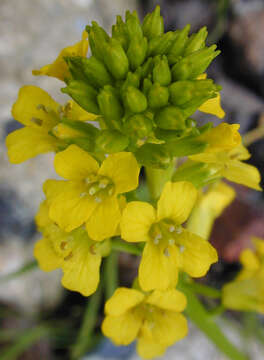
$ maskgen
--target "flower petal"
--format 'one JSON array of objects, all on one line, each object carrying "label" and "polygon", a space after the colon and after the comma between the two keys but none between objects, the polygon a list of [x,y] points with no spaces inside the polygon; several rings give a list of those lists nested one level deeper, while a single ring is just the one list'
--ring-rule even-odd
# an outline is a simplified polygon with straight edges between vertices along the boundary
[{"label": "flower petal", "polygon": [[81,197],[80,194],[84,191],[82,183],[78,183],[68,182],[67,185],[63,183],[64,191],[54,198],[51,202],[49,213],[50,218],[56,223],[64,230],[67,232],[69,232],[85,223],[98,205],[95,201],[88,196]]},{"label": "flower petal", "polygon": [[181,224],[186,221],[196,201],[197,195],[197,190],[192,184],[188,182],[183,181],[174,183],[170,182],[167,182],[164,187],[162,193],[158,202],[157,209],[158,219],[168,218],[169,219],[174,220],[176,224]]},{"label": "flower petal", "polygon": [[62,259],[58,256],[57,255],[53,248],[49,239],[47,238],[42,238],[42,239],[38,241],[35,245],[34,250],[34,255],[38,262],[39,266],[42,271],[49,272],[61,267],[62,261]]},{"label": "flower petal", "polygon": [[95,121],[98,117],[99,116],[91,113],[89,113],[79,106],[75,101],[71,100],[69,100],[64,108],[65,117],[68,119],[76,121]]},{"label": "flower petal", "polygon": [[140,168],[139,167],[136,159],[132,153],[126,152],[121,152],[109,155],[102,164],[100,169],[98,173],[101,175],[109,177],[113,182],[115,186],[116,193],[123,193],[128,192],[137,188]]},{"label": "flower petal", "polygon": [[47,198],[49,200],[53,199],[65,190],[67,189],[69,183],[68,181],[60,180],[49,179],[45,181],[43,185],[43,191]]},{"label": "flower petal", "polygon": [[185,295],[181,292],[175,289],[169,289],[165,291],[155,290],[149,295],[146,301],[149,304],[155,305],[157,307],[165,310],[169,310],[177,312],[181,312],[185,309],[187,302]]},{"label": "flower petal", "polygon": [[55,151],[58,143],[58,140],[47,133],[40,129],[33,128],[29,127],[24,127],[13,132],[8,135],[6,139],[6,144],[8,152],[9,161],[14,164],[18,164],[23,162],[40,154],[45,153],[52,151]]},{"label": "flower petal", "polygon": [[228,179],[229,180],[233,182],[247,186],[256,190],[262,191],[262,190],[259,184],[261,180],[261,177],[259,172],[257,168],[256,167],[242,162],[238,160],[232,160],[228,162],[228,166],[222,170],[222,175]]},{"label": "flower petal", "polygon": [[198,110],[202,112],[211,114],[217,116],[217,117],[222,119],[225,115],[225,113],[221,106],[221,100],[220,93],[218,93],[216,97],[208,100],[203,104],[200,106]]},{"label": "flower petal", "polygon": [[156,217],[155,210],[150,204],[143,202],[133,201],[128,204],[123,212],[120,226],[121,228],[121,235],[123,239],[129,242],[145,242],[149,240],[149,236],[148,233],[152,224],[155,222]]},{"label": "flower petal", "polygon": [[142,292],[138,291],[138,290],[121,287],[116,290],[111,298],[106,302],[105,307],[105,311],[106,315],[119,316],[127,312],[127,311],[141,303],[144,300],[145,296]]},{"label": "flower petal", "polygon": [[139,336],[138,342],[137,345],[137,351],[140,357],[144,359],[151,359],[155,357],[162,356],[165,352],[167,347],[156,342],[152,340],[152,339],[145,336]]},{"label": "flower petal", "polygon": [[110,338],[115,344],[120,345],[127,345],[136,339],[141,325],[142,319],[137,312],[129,311],[124,314],[119,316],[106,316],[102,324],[102,331],[104,335]]},{"label": "flower petal", "polygon": [[66,179],[75,180],[85,179],[85,177],[92,173],[97,173],[99,166],[96,160],[85,151],[75,145],[70,145],[67,149],[55,155],[54,166],[57,173],[62,177]]},{"label": "flower petal", "polygon": [[170,287],[174,287],[177,283],[178,277],[178,252],[176,246],[171,246],[169,249],[169,256],[165,255],[164,252],[159,245],[156,245],[151,242],[147,242],[144,248],[141,262],[139,268],[139,283],[141,288],[145,291],[149,291],[154,289],[165,290]]},{"label": "flower petal", "polygon": [[87,237],[77,238],[72,249],[72,257],[70,254],[64,261],[62,267],[64,274],[62,280],[62,285],[66,288],[70,290],[79,292],[84,296],[88,296],[95,292],[97,288],[99,281],[100,274],[99,273],[102,256],[98,253],[92,253],[90,250],[90,244]]},{"label": "flower petal", "polygon": [[[12,108],[12,114],[13,118],[26,126],[41,128],[49,130],[58,123],[50,113],[45,111],[40,105],[42,105],[48,110],[53,110],[56,114],[60,105],[55,101],[52,98],[47,92],[36,86],[28,85],[20,88],[17,101],[14,104]],[[35,119],[40,120],[39,126],[34,120]]]},{"label": "flower petal", "polygon": [[86,224],[86,228],[89,235],[93,240],[100,241],[107,238],[115,235],[121,218],[121,214],[118,201],[116,197],[106,198],[102,203],[100,203],[89,218]]},{"label": "flower petal", "polygon": [[201,277],[205,275],[213,263],[217,262],[218,258],[217,253],[213,246],[207,241],[199,236],[192,233],[188,231],[185,231],[178,237],[177,242],[181,244],[182,248],[180,255],[180,265],[181,269],[193,277]]}]

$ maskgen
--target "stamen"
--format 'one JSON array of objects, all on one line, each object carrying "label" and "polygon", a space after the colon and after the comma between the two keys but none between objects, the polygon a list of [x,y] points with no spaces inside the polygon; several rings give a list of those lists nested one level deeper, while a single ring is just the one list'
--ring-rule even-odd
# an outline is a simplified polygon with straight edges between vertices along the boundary
[{"label": "stamen", "polygon": [[182,232],[182,228],[180,226],[176,228],[175,231],[177,234],[181,234]]},{"label": "stamen", "polygon": [[102,199],[99,197],[95,197],[95,202],[100,203],[102,202]]},{"label": "stamen", "polygon": [[150,330],[152,330],[154,328],[155,324],[154,320],[153,322],[152,320],[151,323],[150,321],[148,325]]},{"label": "stamen", "polygon": [[154,237],[154,242],[153,240],[154,244],[158,245],[156,244],[159,244],[159,240],[162,239],[162,235],[163,234],[159,233]]},{"label": "stamen", "polygon": [[61,250],[65,250],[67,246],[67,242],[63,241],[64,242],[61,242],[60,246]]},{"label": "stamen", "polygon": [[42,126],[43,122],[43,120],[41,119],[32,117],[30,121],[39,126]]},{"label": "stamen", "polygon": [[95,194],[96,193],[96,189],[93,187],[92,186],[89,190],[89,195],[91,195],[91,196]]},{"label": "stamen", "polygon": [[85,181],[86,184],[90,184],[91,182],[91,178],[87,177],[86,176]]},{"label": "stamen", "polygon": [[172,224],[169,228],[169,232],[174,232],[175,230],[175,226],[173,225]]},{"label": "stamen", "polygon": [[185,249],[185,246],[184,245],[180,245],[179,248],[180,253],[183,253]]},{"label": "stamen", "polygon": [[112,189],[111,187],[108,192],[109,197],[110,196],[113,195],[114,191],[113,187]]},{"label": "stamen", "polygon": [[96,244],[92,244],[89,249],[91,254],[96,255]]},{"label": "stamen", "polygon": [[175,240],[171,238],[171,239],[168,240],[169,245],[171,245],[171,246],[175,244]]},{"label": "stamen", "polygon": [[71,253],[63,259],[66,261],[70,260],[73,256],[73,255],[72,251]]},{"label": "stamen", "polygon": [[83,192],[81,193],[80,194],[80,198],[82,198],[86,196],[87,194],[87,192]]},{"label": "stamen", "polygon": [[164,251],[164,255],[168,257],[170,256],[169,250],[167,247]]},{"label": "stamen", "polygon": [[99,188],[104,189],[107,187],[107,184],[103,182],[100,182],[99,184]]}]

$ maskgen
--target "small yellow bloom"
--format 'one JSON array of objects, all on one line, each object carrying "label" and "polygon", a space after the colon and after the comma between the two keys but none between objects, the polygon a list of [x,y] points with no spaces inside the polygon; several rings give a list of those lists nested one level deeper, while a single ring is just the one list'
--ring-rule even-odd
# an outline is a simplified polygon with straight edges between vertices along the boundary
[{"label": "small yellow bloom", "polygon": [[234,189],[223,182],[219,182],[219,183],[212,185],[207,192],[201,193],[197,202],[195,205],[187,224],[187,229],[192,232],[208,240],[216,218],[219,217],[226,207],[233,201],[235,197],[235,193]]},{"label": "small yellow bloom", "polygon": [[157,289],[163,290],[176,285],[178,278],[178,270],[180,269],[186,272],[193,277],[200,277],[205,275],[211,264],[217,261],[217,254],[214,248],[204,239],[182,228],[181,224],[186,221],[196,201],[197,195],[197,190],[190,182],[167,182],[159,199],[156,211],[149,203],[139,202],[129,202],[122,215],[121,226],[121,234],[123,239],[129,242],[146,242],[143,252],[142,259],[139,268],[139,282],[142,289],[146,291]]},{"label": "small yellow bloom", "polygon": [[184,294],[175,289],[164,291],[156,290],[149,295],[134,289],[120,288],[115,291],[113,296],[106,302],[105,307],[106,317],[102,325],[102,330],[105,336],[109,337],[116,345],[126,345],[137,339],[137,351],[142,358],[149,359],[161,355],[165,352],[167,347],[180,340],[186,336],[188,331],[187,322],[184,316],[180,314],[186,306],[186,299]]},{"label": "small yellow bloom", "polygon": [[245,249],[240,256],[240,261],[243,267],[235,279],[235,280],[225,285],[222,291],[222,301],[225,307],[236,310],[249,311],[256,311],[264,314],[264,240],[254,237],[252,239],[255,249]]},{"label": "small yellow bloom", "polygon": [[45,75],[57,78],[63,81],[66,79],[71,77],[68,67],[63,57],[72,56],[79,56],[86,57],[88,49],[88,35],[85,30],[82,35],[82,40],[75,44],[62,49],[55,61],[52,63],[44,66],[40,69],[31,71],[33,75]]},{"label": "small yellow bloom", "polygon": [[69,232],[85,223],[89,236],[94,240],[99,241],[111,236],[115,235],[120,221],[121,215],[118,195],[135,189],[138,185],[139,168],[136,160],[132,153],[122,152],[109,155],[103,162],[100,168],[96,160],[85,151],[75,145],[71,145],[65,150],[59,153],[55,157],[55,168],[57,173],[69,181],[57,181],[58,187],[62,184],[64,191],[58,191],[50,197],[51,202],[49,216],[55,222],[64,230]]},{"label": "small yellow bloom", "polygon": [[190,156],[189,158],[194,161],[208,163],[213,168],[218,168],[218,174],[223,177],[233,182],[247,186],[256,190],[262,190],[259,184],[261,179],[260,173],[257,168],[253,166],[243,162],[240,160],[246,160],[251,156],[247,150],[243,145],[240,145],[228,151],[210,152],[206,152],[199,154]]},{"label": "small yellow bloom", "polygon": [[[203,104],[200,106],[198,110],[202,112],[217,116],[217,117],[222,119],[225,115],[225,113],[221,106],[221,100],[220,93],[218,93],[216,97],[208,100]],[[199,76],[198,79],[202,80],[207,78],[207,74],[203,74]]]},{"label": "small yellow bloom", "polygon": [[40,268],[44,271],[51,271],[61,267],[63,272],[62,285],[69,290],[80,292],[83,296],[88,296],[96,291],[99,281],[100,274],[99,273],[102,256],[106,256],[110,250],[110,244],[108,240],[100,243],[93,241],[89,238],[85,229],[81,227],[69,233],[65,232],[49,219],[48,215],[49,201],[45,200],[41,205],[38,213],[36,217],[36,221],[38,228],[43,234],[43,238],[36,243],[34,250],[34,254],[39,264]]}]

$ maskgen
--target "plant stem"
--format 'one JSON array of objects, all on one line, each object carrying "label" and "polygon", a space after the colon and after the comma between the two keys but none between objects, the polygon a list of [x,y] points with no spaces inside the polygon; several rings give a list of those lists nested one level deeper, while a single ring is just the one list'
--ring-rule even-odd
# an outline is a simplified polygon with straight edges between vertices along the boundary
[{"label": "plant stem", "polygon": [[245,147],[247,147],[251,145],[253,143],[263,138],[264,138],[264,126],[262,125],[246,133],[243,137],[243,143]]},{"label": "plant stem", "polygon": [[116,251],[112,251],[110,255],[105,259],[104,270],[105,291],[105,296],[107,300],[111,297],[118,286],[118,252]]},{"label": "plant stem", "polygon": [[197,294],[206,296],[211,298],[215,298],[216,299],[221,297],[221,291],[219,290],[208,286],[197,282],[191,282],[191,283],[187,285],[189,286],[191,290]]},{"label": "plant stem", "polygon": [[162,191],[163,187],[167,181],[171,180],[173,174],[175,169],[175,160],[173,160],[167,169],[158,169],[147,167],[145,167],[148,186],[150,195],[154,200],[158,199]]},{"label": "plant stem", "polygon": [[81,328],[79,332],[78,337],[76,343],[73,348],[72,353],[72,359],[78,359],[85,354],[89,347],[90,347],[92,338],[91,338],[93,330],[96,324],[97,318],[98,313],[101,301],[102,293],[102,286],[100,283],[97,291],[92,295],[87,303],[83,320]]},{"label": "plant stem", "polygon": [[142,251],[138,246],[134,244],[128,243],[124,241],[119,238],[116,238],[111,241],[112,249],[119,251],[128,253],[134,255],[141,255]]},{"label": "plant stem", "polygon": [[17,270],[11,273],[1,276],[0,277],[0,283],[2,283],[12,279],[20,276],[30,271],[35,269],[38,266],[37,261],[33,260],[27,263]]}]

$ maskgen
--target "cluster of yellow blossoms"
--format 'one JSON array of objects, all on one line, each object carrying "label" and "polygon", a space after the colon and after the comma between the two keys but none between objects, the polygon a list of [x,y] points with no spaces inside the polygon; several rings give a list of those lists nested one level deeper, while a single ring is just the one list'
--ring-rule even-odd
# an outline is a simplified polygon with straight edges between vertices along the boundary
[{"label": "cluster of yellow blossoms", "polygon": [[[191,108],[216,115],[222,119],[224,113],[220,105],[219,91],[214,87],[211,93],[193,104],[189,103],[180,110],[175,106],[168,106],[166,111],[158,112],[156,126],[145,105],[145,101],[140,91],[128,86],[124,101],[129,110],[127,124],[140,124],[142,132],[135,128],[136,132],[144,135],[140,141],[131,133],[130,144],[122,131],[112,126],[115,119],[107,116],[112,107],[116,115],[120,109],[113,92],[105,95],[111,85],[106,85],[98,97],[98,103],[102,113],[96,110],[89,112],[91,100],[83,97],[84,82],[80,83],[74,64],[85,62],[88,47],[87,32],[83,33],[82,41],[64,49],[53,63],[33,72],[34,75],[46,75],[55,77],[66,82],[73,98],[61,107],[43,90],[35,86],[22,87],[12,110],[13,117],[25,126],[10,134],[6,141],[9,158],[12,163],[20,163],[39,154],[51,151],[55,152],[54,166],[57,173],[64,180],[47,180],[43,187],[46,198],[42,203],[36,218],[36,224],[43,237],[35,246],[35,255],[42,270],[51,271],[60,267],[63,272],[62,285],[87,297],[95,292],[100,280],[100,266],[103,258],[109,255],[118,236],[125,243],[139,243],[137,250],[142,248],[142,258],[139,266],[138,279],[132,288],[118,288],[105,305],[106,317],[102,325],[102,332],[117,344],[124,345],[138,339],[137,350],[142,357],[149,358],[160,355],[171,345],[187,335],[187,321],[181,313],[186,308],[186,296],[176,289],[179,272],[185,272],[191,277],[202,277],[217,260],[217,253],[208,240],[214,220],[233,199],[235,195],[231,187],[221,181],[222,178],[259,190],[260,175],[256,168],[243,162],[251,156],[242,144],[237,125],[222,123],[215,127],[198,128],[187,118],[183,127],[164,125],[174,123],[174,117]],[[178,47],[184,42],[184,56],[177,57],[177,48],[168,58],[179,86],[212,86],[204,73],[197,74],[193,61],[195,53],[203,54],[197,45],[203,46],[205,31],[201,30],[196,37],[190,37],[182,30],[180,39],[167,36],[165,41],[178,41]],[[163,185],[157,202],[130,201],[126,195],[139,188],[139,174],[141,165],[164,169],[169,165],[170,158],[163,160],[162,155],[172,148],[182,156],[189,155],[188,159],[181,165]],[[96,37],[108,40],[107,36],[97,24],[89,28],[89,39],[96,64],[109,79],[115,77],[116,86],[123,87],[123,78],[115,64],[123,52],[115,40],[109,40],[108,47],[113,46],[112,52],[108,51],[107,70],[103,67],[100,45]],[[152,34],[161,21],[156,9],[142,24],[154,56],[157,49],[165,54],[160,42],[161,33]],[[153,78],[160,82],[155,66],[159,66],[164,78],[170,78],[166,71],[168,64],[164,56],[154,60]],[[251,252],[243,263],[254,272],[258,262]],[[193,84],[180,74],[184,66],[192,67]],[[134,15],[128,14],[126,24],[140,32]],[[199,68],[202,72],[215,55],[210,56]],[[166,140],[168,136],[177,138],[165,150]],[[178,100],[173,98],[176,85],[171,84],[171,98],[175,105]],[[126,52],[133,70],[137,67],[130,58],[130,46]],[[133,116],[133,123],[129,120],[133,109],[144,117]],[[146,124],[152,123],[150,133],[145,137]],[[240,276],[246,282],[249,275],[245,275],[245,270]],[[192,148],[191,152],[184,150],[189,143]],[[102,147],[102,135],[108,138]],[[118,17],[117,25],[122,28],[123,24]],[[153,151],[151,161],[146,154]],[[151,105],[154,99],[149,95],[148,100]],[[187,59],[179,68],[181,59]]]}]

